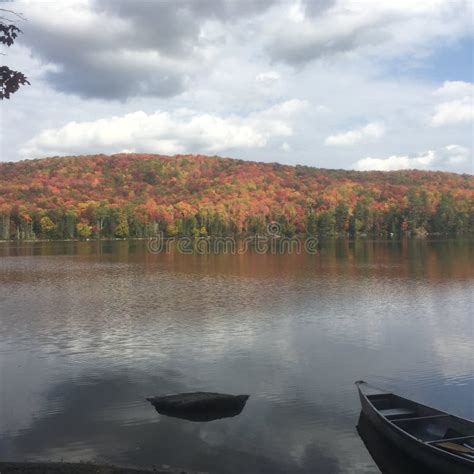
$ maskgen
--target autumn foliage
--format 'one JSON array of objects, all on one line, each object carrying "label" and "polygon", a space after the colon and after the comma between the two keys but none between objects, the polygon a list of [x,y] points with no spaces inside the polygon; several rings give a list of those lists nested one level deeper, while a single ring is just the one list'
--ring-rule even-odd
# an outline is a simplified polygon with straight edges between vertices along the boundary
[{"label": "autumn foliage", "polygon": [[307,233],[317,235],[386,235],[438,233],[447,234],[467,233],[474,231],[474,176],[413,170],[390,172],[365,172],[319,169],[302,166],[287,166],[274,163],[260,163],[226,158],[189,155],[168,156],[137,154],[118,154],[111,156],[99,155],[28,160],[15,163],[0,163],[0,239],[44,238],[107,238],[150,237],[162,231],[167,236],[238,235],[265,233],[267,223],[274,220],[280,223],[283,234]]}]

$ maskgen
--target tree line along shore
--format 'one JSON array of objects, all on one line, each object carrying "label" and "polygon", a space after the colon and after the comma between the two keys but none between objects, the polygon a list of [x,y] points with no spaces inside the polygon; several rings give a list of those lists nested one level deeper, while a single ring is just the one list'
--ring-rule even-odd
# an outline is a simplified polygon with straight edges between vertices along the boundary
[{"label": "tree line along shore", "polygon": [[474,233],[474,175],[415,170],[361,172],[349,170],[334,170],[247,161],[213,156],[191,155],[166,156],[142,154],[108,155],[59,157],[0,163],[0,240],[41,239],[148,238],[158,235],[169,237],[231,236],[266,235],[272,222],[280,235],[350,236],[364,235],[377,236],[426,235],[431,234],[458,235]]}]

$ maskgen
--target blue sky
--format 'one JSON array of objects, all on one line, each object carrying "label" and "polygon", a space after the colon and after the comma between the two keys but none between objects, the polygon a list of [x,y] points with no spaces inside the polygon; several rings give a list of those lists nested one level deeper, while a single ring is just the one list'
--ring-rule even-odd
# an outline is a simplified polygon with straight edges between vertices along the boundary
[{"label": "blue sky", "polygon": [[420,77],[435,81],[456,81],[473,82],[474,60],[474,42],[471,36],[460,40],[454,44],[442,45],[434,50],[433,53],[420,64],[419,68],[414,70],[414,75]]},{"label": "blue sky", "polygon": [[143,0],[16,0],[7,6],[24,14],[23,34],[4,58],[5,63],[26,73],[32,83],[1,104],[0,160],[11,161],[57,155],[126,152],[216,154],[254,160],[348,169],[430,169],[473,173],[473,3],[469,1],[436,0],[402,1],[309,0],[283,1],[184,0],[151,2]]},{"label": "blue sky", "polygon": [[437,82],[450,81],[454,81],[473,82],[474,54],[474,41],[472,37],[467,37],[453,43],[446,44],[442,44],[432,49],[428,56],[417,59],[409,60],[391,59],[386,63],[386,67],[382,74],[403,79],[410,77],[414,79]]}]

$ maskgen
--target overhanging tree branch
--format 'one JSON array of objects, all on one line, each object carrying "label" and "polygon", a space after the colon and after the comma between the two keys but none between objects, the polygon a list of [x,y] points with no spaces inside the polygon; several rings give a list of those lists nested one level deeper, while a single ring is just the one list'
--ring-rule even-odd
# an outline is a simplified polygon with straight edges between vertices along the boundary
[{"label": "overhanging tree branch", "polygon": [[14,23],[17,21],[26,21],[26,19],[22,13],[19,13],[8,9],[0,8],[0,12],[1,12],[13,15],[17,18],[16,20],[2,15],[0,15],[0,20],[5,21],[10,23]]},{"label": "overhanging tree branch", "polygon": [[[6,66],[0,66],[0,100],[9,99],[11,94],[17,92],[21,85],[30,84],[26,77],[22,72],[13,70]],[[16,21],[4,16],[0,16],[0,44],[6,45],[8,47],[12,46],[17,38],[19,33],[23,33],[18,26],[12,24]],[[6,9],[0,8],[0,12],[4,12],[13,15],[19,19],[24,20],[23,15]]]}]

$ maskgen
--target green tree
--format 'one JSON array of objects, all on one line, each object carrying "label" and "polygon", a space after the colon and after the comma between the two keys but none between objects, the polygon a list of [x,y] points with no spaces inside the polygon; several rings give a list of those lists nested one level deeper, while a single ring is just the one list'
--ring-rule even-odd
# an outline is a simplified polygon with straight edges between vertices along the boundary
[{"label": "green tree", "polygon": [[85,239],[89,238],[92,234],[92,227],[86,223],[78,223],[76,226],[77,233],[78,235],[81,239]]},{"label": "green tree", "polygon": [[306,223],[306,230],[307,234],[314,236],[317,234],[317,224],[318,220],[316,215],[311,209],[307,216]]},{"label": "green tree", "polygon": [[119,216],[117,225],[115,229],[114,235],[119,238],[128,238],[129,236],[129,226],[127,218],[123,212],[119,214]]},{"label": "green tree", "polygon": [[433,230],[440,233],[445,234],[453,233],[456,229],[457,218],[454,201],[452,194],[448,192],[442,194],[438,203],[436,211],[433,217]]},{"label": "green tree", "polygon": [[64,227],[64,233],[63,237],[68,239],[72,239],[74,238],[75,230],[75,225],[77,217],[76,213],[72,210],[67,210],[64,216],[64,224],[63,229]]},{"label": "green tree", "polygon": [[47,216],[43,216],[40,220],[40,226],[41,234],[47,238],[51,238],[55,237],[55,233],[57,228],[56,224]]},{"label": "green tree", "polygon": [[318,221],[318,236],[321,237],[330,235],[334,233],[335,222],[333,213],[330,211],[322,211],[319,216]]},{"label": "green tree", "polygon": [[408,198],[407,221],[410,232],[416,234],[425,233],[427,229],[428,216],[427,205],[427,196],[424,190],[419,191],[414,188],[411,188],[408,193]]},{"label": "green tree", "polygon": [[169,237],[173,237],[177,235],[179,231],[179,230],[176,224],[175,223],[171,223],[166,226],[166,233]]},{"label": "green tree", "polygon": [[341,234],[346,232],[348,228],[349,220],[349,213],[348,206],[343,202],[339,202],[335,209],[335,224],[336,232],[341,233]]}]

